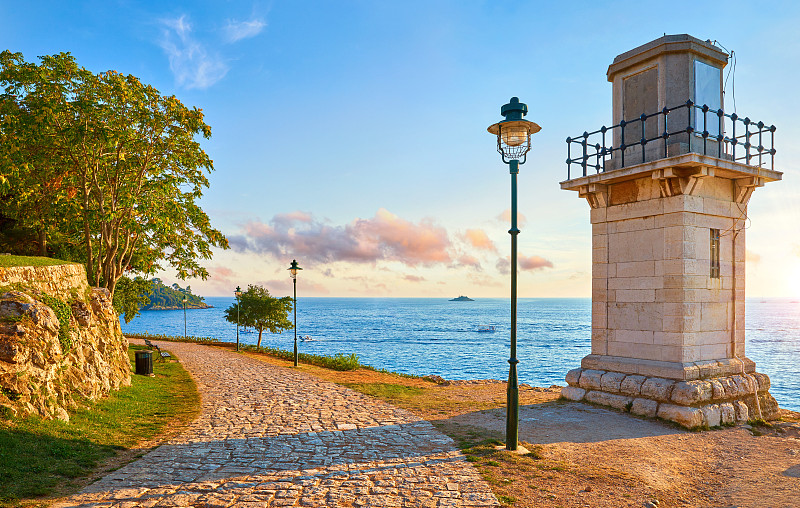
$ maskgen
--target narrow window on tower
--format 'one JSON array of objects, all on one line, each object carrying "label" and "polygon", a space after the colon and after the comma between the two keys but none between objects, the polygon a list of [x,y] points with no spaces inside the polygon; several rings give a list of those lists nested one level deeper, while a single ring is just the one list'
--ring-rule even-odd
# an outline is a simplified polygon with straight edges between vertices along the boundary
[{"label": "narrow window on tower", "polygon": [[710,229],[710,278],[720,278],[720,229]]}]

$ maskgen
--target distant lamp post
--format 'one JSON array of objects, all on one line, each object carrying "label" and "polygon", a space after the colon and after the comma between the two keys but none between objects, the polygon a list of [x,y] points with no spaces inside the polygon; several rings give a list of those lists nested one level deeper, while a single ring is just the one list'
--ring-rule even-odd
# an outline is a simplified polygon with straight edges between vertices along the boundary
[{"label": "distant lamp post", "polygon": [[510,366],[507,393],[506,450],[518,450],[519,405],[519,391],[517,371],[516,344],[517,309],[517,235],[521,232],[517,227],[517,176],[520,164],[524,164],[531,145],[530,136],[542,129],[538,124],[522,119],[528,112],[527,105],[518,101],[518,97],[512,97],[509,103],[501,107],[501,113],[505,119],[490,126],[487,131],[497,136],[497,149],[504,163],[508,164],[511,176],[511,228],[508,232],[511,236],[511,345],[509,362]]},{"label": "distant lamp post", "polygon": [[185,295],[184,296],[182,302],[183,303],[184,313],[184,335],[185,341],[187,338],[187,320],[186,315],[187,299]]},{"label": "distant lamp post", "polygon": [[297,367],[298,365],[298,356],[297,337],[296,314],[297,303],[296,296],[296,288],[297,272],[302,269],[298,265],[296,260],[293,260],[291,264],[289,269],[291,276],[293,280],[294,294],[293,302],[294,318],[294,366]]},{"label": "distant lamp post", "polygon": [[240,309],[240,300],[242,293],[240,286],[236,286],[235,295],[237,302],[237,317],[236,326],[237,324],[236,331],[236,351],[239,352],[239,331]]}]

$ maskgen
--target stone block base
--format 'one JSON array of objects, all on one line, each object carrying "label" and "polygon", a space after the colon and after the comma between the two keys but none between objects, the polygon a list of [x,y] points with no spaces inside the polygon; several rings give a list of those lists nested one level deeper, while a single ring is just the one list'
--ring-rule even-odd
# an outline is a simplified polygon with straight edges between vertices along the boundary
[{"label": "stone block base", "polygon": [[687,428],[710,427],[726,424],[739,424],[758,417],[767,420],[778,418],[778,404],[769,393],[770,382],[768,376],[757,372],[685,381],[602,370],[578,368],[570,371],[565,378],[569,386],[562,389],[562,396],[570,400],[584,401],[607,406],[641,416],[658,417],[675,422]]}]

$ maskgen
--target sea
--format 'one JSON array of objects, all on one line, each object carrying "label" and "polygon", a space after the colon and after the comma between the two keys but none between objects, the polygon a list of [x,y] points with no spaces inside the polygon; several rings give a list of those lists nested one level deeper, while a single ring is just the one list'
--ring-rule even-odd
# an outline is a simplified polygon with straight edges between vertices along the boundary
[{"label": "sea", "polygon": [[[510,307],[508,299],[479,298],[472,301],[451,301],[439,298],[297,298],[298,349],[302,352],[321,355],[357,354],[361,363],[380,369],[416,375],[437,375],[449,379],[507,379],[510,344]],[[535,386],[565,385],[564,376],[569,370],[580,366],[580,360],[590,352],[591,320],[591,300],[587,298],[524,298],[518,300],[518,326],[517,337],[519,382]],[[772,383],[771,393],[784,408],[800,411],[800,299],[748,298],[746,302],[746,355],[756,362],[757,370],[768,375]],[[160,334],[182,336],[186,330],[187,335],[236,342],[236,325],[224,320],[224,309],[235,304],[235,297],[206,297],[207,309],[143,311],[129,323],[121,322],[123,332]],[[293,349],[294,329],[278,334],[263,333],[262,345],[288,350]],[[241,344],[257,344],[257,331],[239,329],[239,339]],[[300,340],[307,335],[313,340]]]}]

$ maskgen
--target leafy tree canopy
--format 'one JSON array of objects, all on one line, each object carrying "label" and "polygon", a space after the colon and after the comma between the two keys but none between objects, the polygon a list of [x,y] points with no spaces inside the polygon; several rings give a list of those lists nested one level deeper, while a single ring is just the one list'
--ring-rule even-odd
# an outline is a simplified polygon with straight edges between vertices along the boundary
[{"label": "leafy tree canopy", "polygon": [[256,285],[248,285],[247,291],[243,292],[238,303],[239,307],[237,312],[237,304],[235,303],[225,310],[225,317],[228,322],[237,323],[237,316],[239,325],[256,329],[259,333],[257,347],[260,347],[263,330],[272,333],[280,333],[284,330],[290,329],[294,326],[287,316],[293,310],[293,299],[289,297],[272,297],[266,288]]},{"label": "leafy tree canopy", "polygon": [[[78,65],[69,53],[41,57],[41,64],[25,62],[21,53],[0,52],[0,221],[14,231],[34,231],[40,255],[50,252],[62,258],[85,263],[90,284],[108,288],[113,295],[124,273],[148,275],[168,265],[176,270],[180,278],[209,276],[198,260],[211,258],[213,246],[227,248],[229,244],[221,232],[211,227],[209,218],[196,203],[209,183],[206,174],[213,170],[213,164],[195,137],[210,138],[211,131],[198,108],[188,108],[173,96],[162,96],[154,87],[141,83],[137,77],[112,71],[95,74]],[[134,278],[125,283],[124,294],[134,299],[120,308],[136,308],[140,283]]]},{"label": "leafy tree canopy", "polygon": [[115,293],[113,297],[113,304],[118,314],[123,315],[126,323],[129,323],[132,319],[138,315],[141,308],[151,302],[149,297],[153,292],[153,284],[145,279],[139,276],[132,279],[124,276],[118,280]]}]

